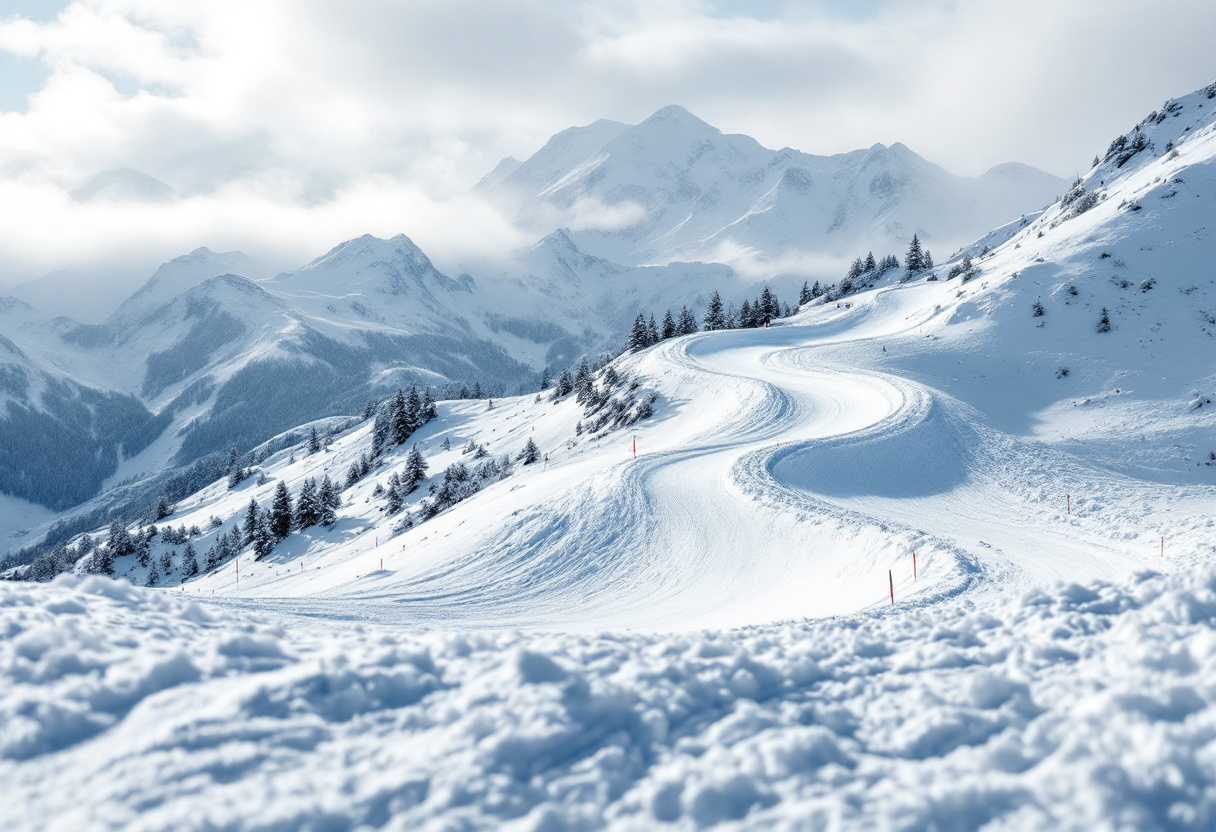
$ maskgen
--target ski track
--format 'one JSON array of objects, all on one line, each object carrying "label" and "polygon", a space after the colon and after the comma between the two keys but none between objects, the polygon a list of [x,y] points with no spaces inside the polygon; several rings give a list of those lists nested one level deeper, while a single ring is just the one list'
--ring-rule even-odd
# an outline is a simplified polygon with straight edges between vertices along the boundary
[{"label": "ski track", "polygon": [[[437,627],[673,631],[728,627],[883,610],[890,605],[888,581],[893,579],[896,601],[921,606],[964,594],[984,596],[1053,583],[1120,578],[1147,567],[1160,568],[1145,534],[1105,526],[1104,516],[1131,516],[1157,492],[1142,484],[1086,465],[1070,455],[996,432],[965,404],[918,382],[865,365],[824,367],[822,347],[859,344],[871,351],[916,331],[937,314],[937,310],[904,314],[903,287],[892,287],[847,310],[820,309],[817,320],[767,329],[702,334],[663,343],[642,356],[636,369],[663,389],[676,415],[647,430],[645,454],[624,462],[605,463],[603,452],[568,462],[573,472],[559,486],[481,524],[480,531],[474,515],[450,522],[462,536],[425,567],[323,589],[303,613],[294,598],[228,598],[220,602],[292,616],[327,617]],[[1066,515],[1059,504],[1070,488],[1100,497]],[[920,572],[913,580],[912,552]]]}]

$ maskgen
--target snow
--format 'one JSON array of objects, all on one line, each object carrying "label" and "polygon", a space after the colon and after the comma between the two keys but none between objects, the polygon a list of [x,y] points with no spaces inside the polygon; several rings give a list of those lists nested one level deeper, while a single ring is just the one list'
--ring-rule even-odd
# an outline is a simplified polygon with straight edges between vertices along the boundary
[{"label": "snow", "polygon": [[10,829],[650,829],[654,828],[841,829],[1211,828],[1216,809],[1211,738],[1216,727],[1216,573],[1205,566],[1170,577],[1143,573],[1124,583],[1096,583],[929,605],[910,604],[867,616],[720,632],[661,635],[422,631],[222,609],[100,578],[61,577],[49,585],[0,585],[0,765]]},{"label": "snow", "polygon": [[[259,562],[250,552],[186,582],[175,564],[158,590],[73,574],[44,585],[0,583],[0,769],[7,819],[18,829],[801,829],[1210,829],[1216,821],[1216,504],[1212,346],[1216,301],[1210,233],[1216,139],[1203,90],[1140,126],[1154,144],[1122,165],[1104,160],[1082,182],[1098,199],[1082,214],[1061,203],[997,230],[969,248],[977,273],[948,279],[946,268],[807,309],[768,328],[691,334],[622,358],[615,369],[655,401],[653,417],[594,437],[575,428],[585,416],[576,401],[535,395],[439,403],[439,415],[344,493],[336,524],[294,532]],[[372,443],[366,422],[339,433],[322,453],[285,447],[233,490],[221,480],[180,501],[164,525],[200,526],[199,554],[256,499],[265,506],[281,481],[297,495],[305,478],[341,478]],[[416,443],[431,468],[406,508],[413,509],[470,442],[512,457],[531,439],[546,456],[403,533],[375,494]],[[300,294],[327,292],[326,264],[357,252],[366,292],[397,285],[412,299],[434,296],[445,284],[408,242],[362,239],[299,274]],[[530,255],[609,280],[642,276],[587,255],[560,233]],[[648,129],[703,129],[675,108]],[[117,574],[142,584],[148,571],[126,556]],[[1114,322],[1108,333],[1095,326],[1104,307]],[[157,537],[152,557],[178,550]]]}]

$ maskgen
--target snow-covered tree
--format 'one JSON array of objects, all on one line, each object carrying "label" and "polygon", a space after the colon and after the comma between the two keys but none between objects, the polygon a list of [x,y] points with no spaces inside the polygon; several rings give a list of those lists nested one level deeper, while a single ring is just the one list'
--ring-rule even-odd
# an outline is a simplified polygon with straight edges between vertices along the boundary
[{"label": "snow-covered tree", "polygon": [[405,494],[412,492],[422,480],[426,478],[428,467],[416,444],[407,455],[402,483],[405,487]]},{"label": "snow-covered tree", "polygon": [[320,438],[314,425],[310,430],[309,440],[307,446],[307,454],[312,455],[318,453],[321,449],[321,445]]},{"label": "snow-covered tree", "polygon": [[647,331],[646,321],[643,313],[639,313],[635,319],[627,345],[627,349],[633,351],[638,351],[646,348],[650,343]]},{"label": "snow-covered tree", "polygon": [[303,481],[296,505],[295,522],[296,528],[304,529],[315,525],[320,521],[322,509],[315,479],[308,478]]},{"label": "snow-covered tree", "polygon": [[719,293],[716,290],[711,297],[705,315],[704,329],[707,331],[715,331],[727,328],[727,323],[724,312],[723,304]]},{"label": "snow-covered tree", "polygon": [[329,476],[325,475],[318,491],[318,500],[321,508],[319,520],[321,525],[329,526],[334,524],[337,519],[336,511],[341,506],[341,497],[340,492]]},{"label": "snow-covered tree", "polygon": [[653,313],[652,313],[647,324],[647,335],[648,345],[652,345],[658,343],[660,339],[659,333]]},{"label": "snow-covered tree", "polygon": [[520,462],[525,465],[531,464],[537,461],[541,458],[540,450],[532,438],[529,438],[526,444],[517,457]]},{"label": "snow-covered tree", "polygon": [[280,540],[286,538],[291,530],[293,518],[293,510],[291,498],[285,481],[279,479],[273,498],[269,516],[270,528],[275,537]]},{"label": "snow-covered tree", "polygon": [[688,335],[698,331],[698,327],[694,313],[685,305],[681,310],[676,328],[676,334],[681,335]]},{"label": "snow-covered tree", "polygon": [[909,276],[923,269],[923,255],[920,242],[915,232],[905,258],[905,271]]}]

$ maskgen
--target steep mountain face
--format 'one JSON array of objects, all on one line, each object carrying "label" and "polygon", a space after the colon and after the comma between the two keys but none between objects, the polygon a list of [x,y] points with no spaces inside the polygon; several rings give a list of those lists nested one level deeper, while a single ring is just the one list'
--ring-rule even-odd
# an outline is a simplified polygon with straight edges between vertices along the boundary
[{"label": "steep mountain face", "polygon": [[504,205],[519,222],[540,232],[558,223],[569,226],[575,243],[593,254],[626,264],[663,263],[675,260],[721,260],[740,250],[755,251],[775,261],[794,252],[849,256],[868,249],[902,251],[914,232],[944,253],[998,225],[1044,205],[1064,190],[1063,180],[1020,164],[1001,165],[976,179],[954,176],[897,143],[828,157],[815,156],[790,149],[768,150],[746,135],[726,135],[677,106],[669,106],[633,128],[607,121],[561,132],[531,158],[483,180],[477,190]]}]

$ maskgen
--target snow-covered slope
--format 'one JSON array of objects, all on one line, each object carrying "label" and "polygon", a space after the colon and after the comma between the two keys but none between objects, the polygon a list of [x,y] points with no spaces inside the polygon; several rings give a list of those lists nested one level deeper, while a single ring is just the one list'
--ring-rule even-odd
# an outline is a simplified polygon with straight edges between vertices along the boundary
[{"label": "snow-covered slope", "polygon": [[[614,430],[571,394],[439,402],[437,417],[374,460],[372,423],[337,425],[327,448],[277,442],[243,483],[215,482],[166,509],[143,566],[135,553],[116,560],[116,574],[143,584],[157,568],[159,591],[83,576],[0,590],[0,778],[16,787],[10,812],[27,828],[123,827],[649,829],[728,828],[1209,829],[1216,814],[1213,768],[1216,474],[1212,396],[1216,241],[1206,232],[1216,191],[1216,86],[1168,104],[1126,137],[1058,205],[990,236],[935,272],[809,308],[768,328],[694,333],[621,358],[595,382],[627,414],[651,416]],[[187,544],[200,555],[283,485],[295,496],[326,475],[342,486],[334,523],[293,530],[261,559],[247,547],[200,577],[183,573]],[[630,273],[555,240],[534,256],[612,281]],[[417,448],[430,470],[395,513],[382,493]],[[412,298],[438,297],[440,284],[416,259],[401,286]],[[89,798],[79,810],[61,798],[67,784]],[[531,465],[517,459],[529,440],[541,450]]]},{"label": "snow-covered slope", "polygon": [[941,254],[999,224],[1039,208],[1061,193],[1064,181],[1024,165],[1004,164],[975,179],[955,177],[898,143],[829,157],[814,156],[789,149],[770,151],[745,135],[726,135],[677,106],[669,106],[633,128],[609,121],[561,132],[529,160],[485,178],[477,190],[503,203],[527,227],[540,231],[566,224],[580,248],[620,263],[636,264],[682,260],[723,260],[749,251],[777,265],[797,254],[849,259],[868,250],[904,251],[914,232]]}]

